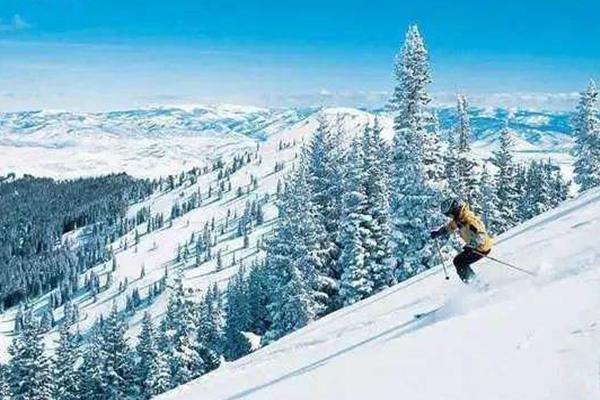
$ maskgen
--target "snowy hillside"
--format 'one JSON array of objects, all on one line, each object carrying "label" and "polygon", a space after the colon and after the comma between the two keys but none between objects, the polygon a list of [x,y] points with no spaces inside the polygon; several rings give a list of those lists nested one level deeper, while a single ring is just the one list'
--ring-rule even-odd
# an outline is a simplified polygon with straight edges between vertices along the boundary
[{"label": "snowy hillside", "polygon": [[[365,112],[350,108],[310,109],[270,109],[225,105],[213,106],[177,106],[102,113],[76,113],[56,111],[37,111],[0,114],[0,174],[17,173],[60,178],[96,175],[124,171],[135,176],[155,177],[206,164],[219,157],[254,148],[255,144],[277,133],[286,132],[292,134],[323,114],[335,114],[335,119],[342,119],[349,130],[358,132],[367,119],[379,114],[387,131],[391,136],[391,119],[385,112]],[[517,139],[516,151],[523,157],[552,157],[565,166],[571,159],[566,152],[571,145],[569,114],[526,111],[511,111],[500,109],[474,109],[470,110],[477,155],[485,157],[496,143],[499,131],[507,120]],[[450,129],[454,121],[454,109],[440,109],[440,125],[442,130]]]},{"label": "snowy hillside", "polygon": [[[208,197],[209,187],[215,192],[219,181],[217,170],[201,175],[193,184],[189,182],[171,191],[157,193],[145,201],[132,206],[128,214],[133,217],[140,208],[148,207],[153,215],[160,213],[168,216],[173,205],[177,203],[181,204],[195,194],[200,194],[203,200],[201,205],[173,221],[172,225],[147,233],[145,223],[135,228],[140,236],[135,246],[135,230],[112,243],[118,268],[113,272],[111,263],[100,264],[92,270],[100,277],[100,285],[105,286],[110,273],[114,283],[107,289],[99,293],[95,301],[88,292],[78,297],[74,301],[80,309],[79,327],[85,333],[101,315],[107,315],[114,302],[123,310],[129,297],[135,289],[145,298],[154,285],[168,271],[170,281],[180,270],[184,272],[186,288],[199,293],[216,283],[223,288],[231,276],[236,273],[241,263],[247,267],[261,253],[257,248],[257,242],[272,229],[276,213],[274,202],[277,184],[289,170],[305,136],[313,133],[317,126],[317,120],[311,119],[289,131],[285,130],[273,134],[257,149],[255,141],[247,140],[252,146],[238,140],[232,141],[236,145],[223,151],[223,162],[229,166],[234,155],[243,155],[245,151],[250,151],[254,158],[230,176],[232,190],[224,193],[222,198]],[[217,228],[223,228],[213,252],[222,254],[222,266],[218,267],[216,259],[197,265],[193,257],[176,263],[177,249],[189,243],[191,235],[200,235],[205,225],[214,221]],[[248,248],[244,248],[243,238],[235,235],[236,225],[248,202],[254,200],[263,201],[265,223],[250,234]],[[15,315],[17,311],[14,307],[0,315],[0,362],[7,360],[8,343],[12,340]],[[167,297],[164,293],[153,300],[152,304],[136,311],[129,320],[130,335],[137,334],[141,317],[145,310],[149,310],[158,321],[166,308]],[[58,336],[58,326],[45,337],[48,347],[52,349]],[[32,305],[35,311],[47,306],[48,295],[35,299]],[[213,147],[205,149],[207,158],[218,157],[218,153],[209,151]],[[62,319],[64,306],[55,311],[56,320]],[[141,158],[140,168],[152,161]],[[252,178],[257,180],[256,189],[251,186]],[[85,233],[80,230],[68,236],[81,235]],[[241,196],[236,192],[240,186],[244,190]],[[127,285],[125,290],[118,289],[126,281]],[[276,163],[283,168],[276,171]],[[158,168],[165,167],[159,163]],[[143,268],[145,276],[141,277]]]},{"label": "snowy hillside", "polygon": [[[276,213],[273,195],[279,182],[289,170],[303,141],[317,129],[319,117],[338,125],[349,139],[375,118],[374,113],[348,108],[329,108],[308,116],[281,111],[277,124],[271,121],[267,110],[229,106],[215,109],[176,109],[145,111],[143,117],[136,116],[136,112],[115,113],[105,117],[119,119],[115,126],[126,126],[120,130],[114,128],[99,141],[97,129],[109,126],[104,117],[64,113],[46,115],[34,113],[20,120],[14,114],[12,122],[4,121],[4,128],[9,125],[18,132],[1,136],[5,151],[0,164],[9,170],[18,165],[22,172],[62,177],[103,174],[115,169],[141,175],[153,175],[181,172],[183,168],[204,164],[221,157],[226,164],[231,162],[233,156],[248,152],[255,155],[251,162],[242,166],[231,178],[232,191],[225,193],[222,199],[206,198],[210,187],[216,188],[219,181],[216,171],[203,175],[193,184],[188,183],[170,192],[157,193],[144,202],[132,206],[129,213],[132,217],[141,207],[149,207],[152,214],[162,213],[168,216],[173,204],[183,202],[195,193],[200,193],[206,200],[197,208],[173,221],[173,226],[147,233],[144,225],[138,226],[139,243],[134,246],[135,230],[112,244],[118,269],[112,273],[113,285],[98,295],[96,301],[87,293],[75,300],[81,311],[80,328],[85,332],[100,315],[106,315],[115,301],[122,310],[133,290],[139,290],[143,297],[148,293],[152,285],[168,271],[172,278],[177,270],[185,271],[185,286],[200,293],[216,282],[222,287],[237,270],[240,261],[248,267],[255,258],[263,255],[256,246],[272,229]],[[223,267],[219,268],[214,259],[197,266],[193,259],[179,263],[175,261],[177,251],[214,219],[217,227],[226,225],[214,251],[222,253]],[[235,235],[236,216],[242,215],[247,202],[253,200],[264,201],[265,225],[251,233],[249,247],[244,249],[242,238]],[[0,316],[0,360],[6,360],[7,345],[11,339],[16,309],[11,309]],[[179,120],[181,125],[191,115],[196,115],[214,129],[172,133],[166,127]],[[158,321],[166,308],[166,295],[161,295],[147,308]],[[104,286],[112,267],[109,262],[93,268]],[[130,319],[130,334],[137,334],[143,310],[138,310]],[[383,135],[390,140],[392,135],[391,119],[382,118]],[[490,148],[482,140],[476,150],[483,158],[489,156]],[[156,129],[146,135],[142,129],[132,132],[130,127],[143,125],[143,121]],[[45,340],[50,348],[54,347],[58,332],[55,328]],[[47,295],[34,301],[34,308],[44,308],[47,303]],[[250,120],[259,121],[263,129],[249,130]],[[59,307],[54,316],[59,321],[63,310]],[[235,192],[238,187],[245,188],[241,197]],[[256,178],[256,188],[246,192]],[[118,290],[127,280],[127,290]],[[163,128],[157,128],[159,119],[163,121]],[[564,153],[555,153],[554,157],[565,157]],[[70,130],[62,131],[63,126],[71,126]],[[151,114],[155,124],[147,121]],[[96,128],[82,129],[93,124]],[[146,275],[140,278],[142,268]],[[264,140],[256,140],[260,135]]]},{"label": "snowy hillside", "polygon": [[[450,281],[444,281],[440,267],[424,273],[366,300],[332,314],[290,335],[271,345],[184,386],[167,393],[159,398],[181,400],[201,398],[219,400],[250,399],[415,399],[476,400],[542,399],[563,400],[600,398],[598,366],[600,361],[600,248],[596,239],[600,233],[600,191],[595,189],[498,237],[492,255],[538,272],[535,279],[488,261],[478,263],[477,270],[490,287],[487,291],[476,291],[465,287],[453,273]],[[421,318],[415,318],[416,313],[425,313]]]}]

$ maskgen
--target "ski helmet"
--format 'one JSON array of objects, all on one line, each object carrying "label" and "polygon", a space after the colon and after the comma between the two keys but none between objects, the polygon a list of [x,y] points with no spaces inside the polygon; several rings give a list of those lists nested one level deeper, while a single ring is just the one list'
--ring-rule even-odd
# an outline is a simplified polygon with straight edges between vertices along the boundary
[{"label": "ski helmet", "polygon": [[461,200],[457,198],[448,198],[443,201],[442,201],[440,209],[443,214],[450,217],[451,216],[455,215],[456,213],[462,205],[463,204]]}]

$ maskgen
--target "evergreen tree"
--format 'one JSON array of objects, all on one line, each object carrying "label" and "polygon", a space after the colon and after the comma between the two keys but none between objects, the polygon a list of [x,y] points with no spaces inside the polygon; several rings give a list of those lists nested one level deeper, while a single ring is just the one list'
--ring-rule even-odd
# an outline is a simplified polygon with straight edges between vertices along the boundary
[{"label": "evergreen tree", "polygon": [[368,297],[373,293],[373,283],[369,277],[367,268],[365,265],[365,250],[362,246],[362,241],[360,235],[360,227],[358,222],[349,220],[346,224],[343,236],[343,249],[342,256],[340,260],[343,268],[341,283],[340,294],[345,306],[352,304]]},{"label": "evergreen tree", "polygon": [[29,315],[24,317],[23,325],[19,333],[14,338],[8,350],[11,357],[8,366],[8,380],[10,391],[12,395],[11,399],[18,400],[48,400],[52,399],[53,384],[51,370],[51,364],[50,360],[44,353],[44,345],[39,321]]},{"label": "evergreen tree", "polygon": [[315,211],[311,200],[306,198],[306,193],[309,193],[305,169],[301,167],[293,172],[277,203],[279,216],[277,226],[267,244],[266,266],[269,292],[269,313],[271,324],[265,338],[267,342],[278,338],[307,323],[324,311],[330,299],[322,290],[325,285],[322,281],[323,277],[320,273],[322,264],[320,241],[323,236],[315,217]]},{"label": "evergreen tree", "polygon": [[145,312],[142,321],[141,330],[138,339],[138,343],[136,347],[137,362],[135,372],[135,380],[140,390],[140,394],[143,398],[148,399],[155,395],[162,393],[156,390],[156,379],[158,375],[158,366],[157,364],[159,355],[157,346],[155,329],[149,312]]},{"label": "evergreen tree", "polygon": [[448,130],[447,145],[444,155],[444,172],[447,184],[445,188],[448,195],[457,196],[457,192],[460,191],[460,187],[458,167],[458,148],[456,136],[456,130]]},{"label": "evergreen tree", "polygon": [[10,400],[10,388],[8,380],[8,368],[4,365],[0,364],[0,400]]},{"label": "evergreen tree", "polygon": [[427,88],[431,80],[427,52],[417,27],[414,25],[409,27],[404,44],[397,59],[395,70],[397,82],[391,102],[395,109],[394,124],[394,137],[392,151],[391,211],[393,231],[392,239],[393,245],[393,254],[397,260],[396,276],[402,280],[434,265],[436,256],[428,233],[432,227],[441,223],[439,208],[440,196],[428,178],[424,161],[425,143],[431,121],[431,114],[427,107],[431,101]]},{"label": "evergreen tree", "polygon": [[500,133],[500,144],[498,149],[494,151],[491,161],[496,168],[496,172],[494,178],[494,184],[496,191],[495,198],[496,202],[495,208],[498,213],[498,218],[496,226],[492,226],[494,232],[501,233],[515,225],[518,221],[517,208],[518,193],[515,184],[516,169],[511,152],[512,140],[507,126]]},{"label": "evergreen tree", "polygon": [[223,324],[224,326],[223,313],[220,293],[215,283],[212,289],[208,290],[206,296],[200,304],[198,310],[198,329],[197,338],[199,347],[198,352],[204,361],[206,368],[206,373],[219,367],[223,350]]},{"label": "evergreen tree", "polygon": [[82,364],[78,370],[79,374],[80,390],[80,394],[79,398],[84,398],[92,400],[103,400],[107,398],[107,378],[105,375],[106,369],[104,368],[106,355],[102,347],[103,339],[99,320],[91,330],[90,334],[83,349]]},{"label": "evergreen tree", "polygon": [[481,216],[488,232],[492,235],[496,233],[495,229],[500,223],[498,210],[496,208],[497,203],[495,186],[486,164],[484,164],[480,176],[479,190],[480,192],[480,200],[479,205],[481,209]]},{"label": "evergreen tree", "polygon": [[525,221],[553,208],[559,205],[562,201],[566,200],[568,193],[568,185],[564,180],[559,167],[553,164],[550,160],[546,161],[534,161],[530,162],[527,168],[523,168],[517,175],[516,179],[519,196],[519,214],[521,221]]},{"label": "evergreen tree", "polygon": [[285,335],[305,326],[316,317],[316,307],[311,295],[309,287],[305,277],[295,263],[283,263],[277,271],[277,282],[273,296],[273,300],[268,306],[271,317],[271,325],[263,337],[264,343],[269,343]]},{"label": "evergreen tree", "polygon": [[16,335],[20,333],[22,329],[24,321],[24,317],[23,308],[22,304],[20,304],[17,310],[15,317],[13,332]]},{"label": "evergreen tree", "polygon": [[342,250],[340,261],[342,272],[340,295],[345,304],[351,304],[367,297],[373,293],[390,285],[394,282],[393,269],[389,262],[390,255],[388,242],[389,234],[388,195],[389,197],[386,169],[386,159],[381,157],[387,153],[380,134],[381,130],[376,120],[374,127],[367,126],[362,136],[356,138],[350,150],[350,157],[347,163],[346,190],[343,200],[344,209],[342,231]]},{"label": "evergreen tree", "polygon": [[76,368],[76,364],[80,356],[79,345],[77,335],[71,332],[71,327],[64,322],[60,328],[60,335],[56,352],[56,356],[53,367],[54,397],[55,400],[78,400],[81,392],[80,387],[80,375]]},{"label": "evergreen tree", "polygon": [[219,349],[221,348],[221,339],[215,345],[214,340],[215,337],[221,338],[218,333],[208,314],[208,306],[205,301],[199,304],[199,314],[196,351],[204,362],[205,372],[209,372],[219,367],[221,361]]},{"label": "evergreen tree", "polygon": [[229,283],[226,292],[226,313],[224,331],[224,355],[227,360],[234,360],[248,354],[250,350],[250,344],[243,332],[248,331],[250,323],[249,317],[248,296],[248,292],[244,268],[241,268]]},{"label": "evergreen tree", "polygon": [[349,305],[368,297],[373,292],[374,286],[365,261],[367,250],[364,246],[373,241],[370,230],[366,226],[371,220],[371,216],[367,214],[367,196],[365,192],[366,177],[365,172],[363,148],[357,137],[354,142],[350,152],[350,156],[346,180],[346,192],[344,196],[344,212],[341,243],[342,249],[340,260],[342,271],[340,291],[340,295],[345,305]]},{"label": "evergreen tree", "polygon": [[569,193],[569,188],[571,183],[566,181],[559,166],[549,161],[544,164],[545,176],[545,180],[549,182],[550,190],[550,208],[554,208],[566,200],[567,200]]},{"label": "evergreen tree", "polygon": [[62,325],[65,326],[69,327],[75,323],[77,322],[74,317],[75,317],[74,312],[74,307],[71,301],[67,301],[64,305],[63,310],[63,316]]},{"label": "evergreen tree", "polygon": [[169,364],[168,356],[165,352],[159,351],[156,362],[156,374],[153,378],[153,394],[160,394],[165,392],[171,388],[171,374]]},{"label": "evergreen tree", "polygon": [[269,298],[268,292],[269,288],[269,278],[266,269],[262,263],[256,263],[249,272],[248,279],[248,297],[249,307],[250,331],[262,336],[267,330],[269,326],[269,314],[268,310]]},{"label": "evergreen tree", "polygon": [[131,351],[126,339],[127,326],[122,315],[118,311],[116,304],[113,304],[112,308],[102,328],[102,350],[104,354],[104,369],[103,374],[106,378],[106,399],[123,399],[129,394],[131,389],[130,384],[132,376],[132,372],[130,367]]},{"label": "evergreen tree", "polygon": [[194,312],[193,304],[186,298],[182,280],[182,276],[180,272],[174,282],[167,306],[167,310],[164,318],[161,323],[161,332],[163,336],[161,340],[161,346],[167,354],[171,377],[171,386],[174,387],[187,382],[204,373],[204,363],[197,351],[196,335],[197,329]]},{"label": "evergreen tree", "polygon": [[593,80],[590,82],[586,91],[581,93],[573,123],[574,127],[575,145],[574,151],[575,155],[574,169],[575,181],[579,186],[579,191],[582,192],[600,185],[600,121],[598,115],[598,91]]},{"label": "evergreen tree", "polygon": [[523,182],[520,186],[524,187],[519,198],[519,216],[520,221],[525,221],[548,210],[549,202],[549,182],[545,182],[543,172],[542,165],[536,161],[531,161],[526,169],[524,167],[521,174],[517,174],[517,177],[523,176]]},{"label": "evergreen tree", "polygon": [[478,199],[479,197],[478,190],[477,163],[471,151],[470,143],[472,134],[471,133],[470,121],[468,113],[468,106],[466,97],[459,95],[457,101],[457,121],[455,129],[456,135],[456,165],[455,169],[456,173],[456,179],[454,192],[458,197],[467,202],[472,209],[479,211]]},{"label": "evergreen tree", "polygon": [[390,195],[388,167],[389,163],[389,150],[381,135],[381,127],[377,118],[372,129],[366,129],[362,142],[362,151],[364,159],[365,179],[364,185],[366,197],[366,203],[367,215],[371,216],[367,222],[367,226],[370,232],[371,240],[365,243],[366,252],[366,265],[373,283],[373,290],[377,292],[394,284],[395,280],[391,258],[390,237],[391,233],[390,220],[390,208],[389,199]]},{"label": "evergreen tree", "polygon": [[528,218],[529,211],[526,211],[525,196],[528,191],[528,169],[526,163],[519,163],[515,165],[513,176],[514,175],[512,186],[515,196],[515,202],[516,206],[515,217],[512,226],[516,225]]},{"label": "evergreen tree", "polygon": [[310,193],[314,211],[313,224],[318,225],[323,232],[320,242],[321,252],[319,256],[322,260],[319,266],[320,281],[323,286],[321,290],[328,295],[324,305],[329,309],[337,307],[332,303],[336,294],[340,272],[338,261],[340,250],[339,240],[340,240],[341,203],[344,190],[343,175],[343,161],[344,155],[341,146],[341,133],[339,129],[332,129],[322,117],[319,121],[318,129],[313,135],[308,145],[304,150],[301,162],[306,165],[306,173],[303,178],[307,180],[309,191],[303,194]]},{"label": "evergreen tree", "polygon": [[444,152],[442,146],[442,141],[440,135],[439,121],[437,114],[433,109],[428,117],[428,122],[424,137],[423,148],[423,160],[425,175],[432,186],[437,190],[443,191],[446,190],[447,181],[445,177],[445,171]]}]

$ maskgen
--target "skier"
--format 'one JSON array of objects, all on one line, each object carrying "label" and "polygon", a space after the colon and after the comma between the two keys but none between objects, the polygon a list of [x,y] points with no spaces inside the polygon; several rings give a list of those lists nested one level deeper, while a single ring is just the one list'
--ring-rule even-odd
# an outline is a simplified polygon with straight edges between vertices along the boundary
[{"label": "skier", "polygon": [[441,212],[452,219],[449,223],[437,230],[431,232],[431,238],[435,239],[439,237],[446,236],[457,229],[460,236],[465,243],[463,251],[456,256],[453,261],[459,276],[463,282],[468,283],[476,276],[470,265],[476,262],[490,253],[492,246],[492,238],[487,234],[485,226],[481,220],[469,209],[468,205],[459,199],[450,198],[443,201],[441,205]]}]

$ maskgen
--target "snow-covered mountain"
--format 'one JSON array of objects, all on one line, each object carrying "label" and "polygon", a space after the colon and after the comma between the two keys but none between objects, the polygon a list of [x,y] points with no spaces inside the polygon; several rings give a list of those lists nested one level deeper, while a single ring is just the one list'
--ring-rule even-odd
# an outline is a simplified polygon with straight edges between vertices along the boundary
[{"label": "snow-covered mountain", "polygon": [[[535,147],[537,151],[557,152],[566,150],[570,147],[572,129],[570,125],[571,114],[564,112],[550,112],[523,110],[510,110],[499,108],[471,108],[470,113],[471,122],[475,141],[488,142],[495,140],[498,132],[506,125],[513,131],[519,140]],[[441,129],[451,129],[454,119],[454,108],[444,108],[439,110],[440,120]]]},{"label": "snow-covered mountain", "polygon": [[[494,254],[533,268],[546,266],[548,273],[538,280],[525,280],[489,263],[482,263],[483,275],[493,283],[490,293],[468,293],[454,280],[446,284],[435,270],[350,308],[331,315],[269,347],[222,368],[170,396],[174,397],[227,399],[258,398],[308,398],[333,397],[337,387],[338,398],[353,398],[353,393],[363,395],[379,384],[372,397],[386,397],[389,382],[399,385],[406,369],[414,369],[421,385],[428,376],[450,376],[447,397],[424,391],[422,398],[453,398],[466,383],[467,360],[471,363],[482,386],[474,385],[472,398],[520,398],[516,396],[484,396],[479,392],[490,383],[488,375],[499,374],[503,379],[514,378],[512,370],[492,369],[491,360],[499,361],[504,353],[512,362],[522,356],[524,369],[539,355],[552,367],[563,361],[582,373],[555,390],[573,395],[565,398],[590,398],[581,383],[588,382],[591,351],[583,354],[580,346],[598,338],[588,315],[598,309],[597,290],[591,294],[590,285],[599,277],[593,263],[600,257],[591,240],[597,232],[596,215],[600,209],[599,192],[563,206],[560,210],[505,235]],[[256,245],[273,229],[276,213],[274,202],[277,183],[289,171],[303,142],[315,131],[321,118],[338,124],[350,137],[379,114],[387,139],[392,135],[390,116],[349,108],[330,108],[319,110],[273,110],[228,106],[213,107],[175,107],[96,114],[53,112],[12,113],[0,116],[0,176],[12,171],[64,178],[124,171],[140,176],[154,176],[177,172],[222,157],[225,163],[248,150],[254,156],[229,177],[233,190],[206,202],[208,187],[218,187],[218,172],[210,171],[171,191],[159,192],[128,210],[131,217],[142,207],[148,207],[152,214],[169,214],[172,206],[202,192],[204,201],[200,206],[173,220],[171,225],[147,233],[145,223],[112,243],[118,268],[113,272],[111,263],[102,263],[93,268],[104,286],[110,273],[114,282],[94,298],[87,293],[74,299],[80,310],[79,328],[85,333],[101,315],[106,315],[114,302],[121,311],[134,289],[144,296],[168,269],[171,277],[182,271],[186,287],[196,297],[216,282],[223,289],[242,261],[246,266],[265,253]],[[564,149],[570,145],[567,114],[513,112],[509,121],[522,157],[551,157],[569,161]],[[218,238],[214,251],[223,253],[221,267],[214,259],[198,265],[193,259],[176,263],[177,251],[214,218],[216,227],[229,225]],[[495,131],[503,126],[506,110],[471,110],[477,153],[484,158],[495,144]],[[250,233],[248,246],[234,233],[235,227],[227,215],[242,215],[248,201],[264,198],[265,223]],[[148,310],[158,321],[166,310],[167,293],[162,294],[128,317],[130,339],[138,333],[143,312]],[[14,307],[0,314],[0,361],[6,360],[16,312]],[[518,392],[522,398],[540,398],[541,381],[550,375],[549,368],[540,369],[529,392]],[[47,347],[54,350],[59,331],[55,326],[46,337]],[[449,128],[453,116],[449,110],[440,110],[442,128]],[[440,311],[414,322],[413,314],[442,306]],[[31,301],[35,311],[47,306],[48,294]],[[334,370],[353,382],[345,389],[333,377]],[[403,390],[411,395],[417,392],[417,383],[411,380]],[[555,320],[550,321],[550,307],[561,301]],[[297,393],[287,393],[294,381],[303,382]],[[254,180],[257,186],[239,196],[237,187],[250,188]],[[436,364],[436,349],[442,349],[440,366]],[[529,318],[538,311],[549,320]],[[55,320],[62,318],[63,308],[55,309]],[[574,308],[565,306],[573,291]],[[508,334],[499,328],[502,322],[511,327]],[[422,351],[423,363],[411,364]],[[502,349],[488,354],[483,351],[486,347]],[[558,329],[561,334],[555,337],[546,329]],[[434,370],[456,364],[458,369]],[[565,343],[556,353],[556,343]],[[532,347],[533,353],[518,353]],[[584,333],[569,336],[576,329]]]},{"label": "snow-covered mountain", "polygon": [[[276,133],[303,130],[307,124],[311,126],[323,114],[333,121],[341,120],[347,129],[358,132],[364,124],[376,115],[380,116],[389,136],[391,136],[391,118],[383,111],[368,112],[350,108],[310,109],[282,108],[272,109],[227,105],[213,106],[178,106],[98,113],[78,113],[55,111],[37,111],[0,114],[0,174],[5,175],[10,172],[60,178],[93,175],[124,171],[137,176],[159,176],[204,164],[215,158],[253,147]],[[516,136],[516,151],[527,157],[553,157],[566,164],[568,160],[566,152],[572,145],[568,113],[522,111],[510,111],[502,109],[474,109],[471,113],[476,150],[484,157],[495,144],[498,132],[507,121]],[[441,129],[451,129],[455,110],[443,107],[439,112]]]},{"label": "snow-covered mountain", "polygon": [[490,289],[480,291],[465,287],[454,275],[450,281],[443,280],[441,267],[426,272],[359,303],[332,314],[254,353],[163,395],[160,399],[184,400],[201,398],[206,400],[329,399],[434,399],[457,400],[476,399],[499,400],[544,399],[549,400],[600,399],[598,367],[600,338],[600,250],[596,239],[600,232],[600,190],[594,190],[499,236],[492,255],[536,272],[538,276],[533,278],[487,260],[480,261],[476,268],[483,280],[490,283]]}]

